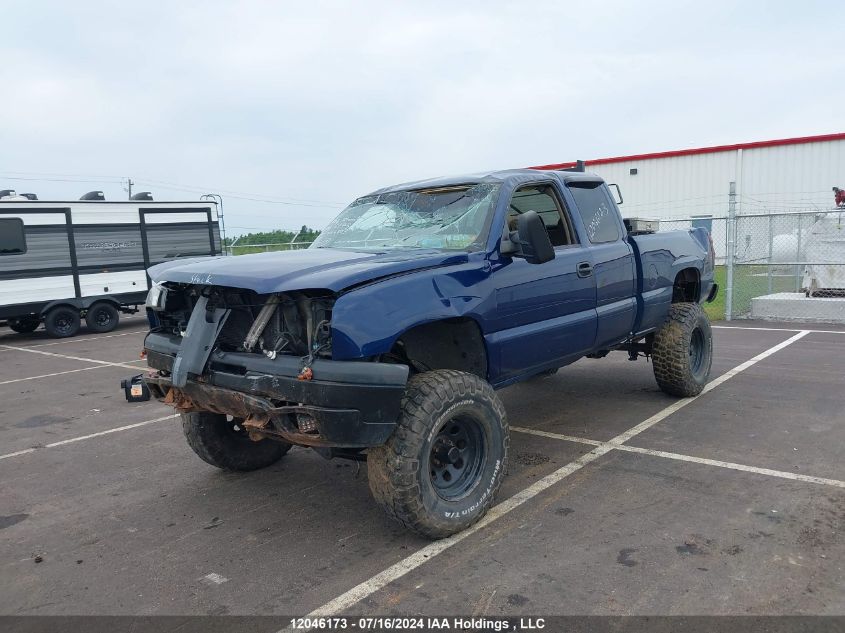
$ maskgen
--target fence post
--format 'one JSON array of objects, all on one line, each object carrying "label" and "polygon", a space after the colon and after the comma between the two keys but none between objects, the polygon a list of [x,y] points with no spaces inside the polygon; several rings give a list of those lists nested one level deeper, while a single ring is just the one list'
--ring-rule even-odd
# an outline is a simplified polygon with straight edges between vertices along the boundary
[{"label": "fence post", "polygon": [[773,232],[773,216],[769,214],[768,221],[768,263],[767,270],[768,292],[771,295],[773,291],[773,265],[772,261],[773,257],[773,241],[774,237]]},{"label": "fence post", "polygon": [[734,271],[735,243],[736,229],[736,183],[731,180],[729,190],[729,204],[727,224],[726,283],[725,317],[728,322],[732,319]]},{"label": "fence post", "polygon": [[[798,223],[797,240],[795,262],[801,262],[802,233],[803,231],[803,216],[798,214]],[[802,280],[802,267],[799,263],[795,268],[796,269],[795,280],[796,285],[795,290],[796,293],[800,292]]]}]

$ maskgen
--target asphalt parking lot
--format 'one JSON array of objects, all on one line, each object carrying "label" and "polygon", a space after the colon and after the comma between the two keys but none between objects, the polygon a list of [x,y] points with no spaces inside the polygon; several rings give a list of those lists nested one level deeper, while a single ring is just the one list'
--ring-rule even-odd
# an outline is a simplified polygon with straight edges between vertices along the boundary
[{"label": "asphalt parking lot", "polygon": [[155,402],[127,404],[118,381],[141,370],[140,351],[145,321],[135,316],[109,336],[85,335],[62,341],[0,331],[0,614],[136,614],[471,614],[475,615],[566,614],[845,614],[845,467],[845,378],[845,328],[741,322],[715,328],[713,383],[699,398],[677,401],[659,392],[647,362],[629,362],[624,354],[579,362],[548,378],[501,390],[512,428],[510,469],[494,509],[479,525],[451,539],[432,543],[409,534],[382,515],[369,496],[364,465],[325,459],[298,447],[272,468],[248,474],[223,473],[203,463],[188,449],[172,410]]}]

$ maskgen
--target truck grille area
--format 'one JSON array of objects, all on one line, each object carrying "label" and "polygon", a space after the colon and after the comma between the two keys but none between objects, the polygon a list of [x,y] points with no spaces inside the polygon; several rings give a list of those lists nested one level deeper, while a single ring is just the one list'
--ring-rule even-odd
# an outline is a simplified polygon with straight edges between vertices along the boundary
[{"label": "truck grille area", "polygon": [[208,296],[208,305],[229,310],[229,314],[215,342],[215,347],[221,351],[262,353],[272,358],[279,354],[318,358],[331,358],[331,337],[330,330],[331,312],[335,297],[327,291],[299,291],[275,295],[259,294],[249,290],[222,287],[167,284],[168,296],[166,308],[156,313],[160,324],[157,330],[183,336],[197,300],[200,296]]}]

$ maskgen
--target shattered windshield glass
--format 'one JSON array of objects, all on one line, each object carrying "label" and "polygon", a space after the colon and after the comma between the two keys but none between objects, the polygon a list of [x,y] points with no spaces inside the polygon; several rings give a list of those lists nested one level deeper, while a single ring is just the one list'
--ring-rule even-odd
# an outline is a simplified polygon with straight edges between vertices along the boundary
[{"label": "shattered windshield glass", "polygon": [[492,212],[499,184],[461,185],[409,191],[391,192],[360,198],[340,213],[315,241],[311,248],[345,248],[381,250],[407,248],[421,248],[466,250],[483,241],[488,218]]}]

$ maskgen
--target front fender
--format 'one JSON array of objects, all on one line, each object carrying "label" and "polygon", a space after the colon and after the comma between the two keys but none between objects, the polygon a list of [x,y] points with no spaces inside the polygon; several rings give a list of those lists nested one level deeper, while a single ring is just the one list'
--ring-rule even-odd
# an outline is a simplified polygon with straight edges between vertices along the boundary
[{"label": "front fender", "polygon": [[348,291],[338,298],[332,310],[332,352],[334,360],[346,360],[373,356],[389,352],[402,333],[415,326],[435,321],[458,317],[472,317],[485,330],[483,317],[494,294],[489,289],[489,272],[486,262],[473,261],[453,267],[424,270],[391,278]]}]

